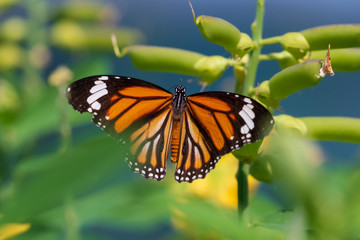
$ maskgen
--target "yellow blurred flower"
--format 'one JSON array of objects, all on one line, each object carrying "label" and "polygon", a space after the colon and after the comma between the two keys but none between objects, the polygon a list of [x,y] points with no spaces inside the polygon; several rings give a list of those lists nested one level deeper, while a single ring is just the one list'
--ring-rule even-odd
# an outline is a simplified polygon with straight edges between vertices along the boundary
[{"label": "yellow blurred flower", "polygon": [[9,239],[25,232],[30,228],[30,224],[28,223],[10,223],[6,224],[0,225],[0,240],[2,240]]},{"label": "yellow blurred flower", "polygon": [[[232,154],[228,154],[223,156],[213,171],[207,175],[205,179],[198,180],[188,185],[187,190],[191,193],[200,197],[206,198],[210,199],[220,205],[230,208],[237,209],[237,184],[236,175],[238,168],[239,160],[235,158]],[[256,190],[258,188],[259,182],[250,175],[249,174],[248,180],[250,197]]]},{"label": "yellow blurred flower", "polygon": [[[183,205],[191,204],[192,198],[196,197],[206,199],[207,202],[211,202],[220,207],[224,207],[232,211],[236,212],[238,202],[237,197],[237,185],[236,174],[238,169],[239,161],[233,154],[227,154],[221,158],[214,170],[207,175],[205,179],[198,179],[191,183],[181,183],[183,184],[174,183],[170,189],[172,191],[177,203],[171,208],[172,217],[171,220],[174,227],[185,234],[189,234],[190,238],[211,239],[217,239],[221,238],[209,228],[203,236],[192,224],[192,221],[189,221],[187,214],[183,212],[182,208],[178,206],[178,204]],[[250,198],[257,189],[260,183],[249,174],[248,181]]]}]

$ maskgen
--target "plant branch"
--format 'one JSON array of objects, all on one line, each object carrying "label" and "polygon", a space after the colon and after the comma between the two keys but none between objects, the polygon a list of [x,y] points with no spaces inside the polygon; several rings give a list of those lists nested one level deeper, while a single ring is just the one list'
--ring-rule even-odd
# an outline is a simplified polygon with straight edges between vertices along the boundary
[{"label": "plant branch", "polygon": [[[247,74],[245,78],[244,86],[242,90],[242,95],[248,95],[250,89],[254,86],[255,82],[257,69],[259,62],[259,57],[261,52],[262,42],[262,35],[264,15],[264,8],[265,0],[258,0],[257,3],[256,17],[254,22],[252,25],[252,29],[254,45],[254,49],[251,55],[249,63],[247,67]],[[239,215],[243,217],[244,213],[248,207],[249,190],[247,180],[248,175],[247,166],[242,159],[239,159],[239,166],[237,176],[236,176],[238,184],[238,207]]]},{"label": "plant branch", "polygon": [[263,19],[264,21],[264,8],[265,0],[258,0],[257,3],[256,17],[254,22],[252,25],[253,40],[254,44],[254,49],[251,55],[247,71],[247,75],[245,80],[244,87],[242,93],[243,95],[247,95],[250,89],[254,86],[255,82],[257,69],[259,62],[259,58],[261,51],[262,45],[261,40],[262,42]]}]

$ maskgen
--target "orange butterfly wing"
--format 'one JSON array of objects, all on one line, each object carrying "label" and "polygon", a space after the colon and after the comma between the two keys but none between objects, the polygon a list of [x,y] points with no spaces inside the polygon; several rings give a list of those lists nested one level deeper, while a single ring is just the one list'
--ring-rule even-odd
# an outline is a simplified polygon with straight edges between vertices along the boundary
[{"label": "orange butterfly wing", "polygon": [[269,134],[274,124],[273,118],[267,109],[253,99],[232,93],[220,92],[206,92],[193,95],[187,97],[187,106],[181,124],[181,137],[180,141],[182,149],[177,156],[177,168],[175,174],[175,179],[180,182],[184,181],[191,182],[198,178],[204,178],[215,166],[221,156],[241,147],[246,144],[252,143],[257,141]]},{"label": "orange butterfly wing", "polygon": [[171,160],[177,163],[175,178],[178,182],[186,181],[191,182],[198,178],[204,178],[215,166],[221,156],[245,145],[259,140],[268,135],[274,124],[273,118],[268,110],[254,100],[240,95],[222,92],[209,92],[196,94],[186,97],[184,87],[179,86],[175,89],[179,91],[173,95],[169,92],[153,84],[138,79],[119,76],[101,75],[81,79],[71,84],[67,89],[67,97],[70,104],[73,108],[81,113],[88,112],[93,114],[93,122],[109,134],[126,144],[127,152],[126,160],[133,171],[138,172],[147,177],[162,181],[166,172],[166,162],[171,144]]},{"label": "orange butterfly wing", "polygon": [[173,113],[171,108],[172,94],[165,90],[153,84],[138,79],[116,76],[93,76],[79,80],[70,85],[67,90],[67,97],[70,104],[79,112],[89,112],[93,114],[93,122],[103,129],[106,132],[125,144],[128,149],[126,159],[131,169],[142,174],[147,178],[152,178],[158,180],[164,179],[166,171],[166,162],[170,146],[170,140],[172,128],[172,117]]}]

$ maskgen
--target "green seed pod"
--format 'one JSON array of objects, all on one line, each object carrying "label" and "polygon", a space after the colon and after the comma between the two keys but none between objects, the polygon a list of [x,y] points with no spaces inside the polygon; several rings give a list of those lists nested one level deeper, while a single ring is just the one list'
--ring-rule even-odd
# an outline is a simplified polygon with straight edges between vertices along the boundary
[{"label": "green seed pod", "polygon": [[108,28],[104,28],[99,26],[81,25],[75,22],[66,20],[68,21],[61,21],[57,23],[52,27],[51,32],[51,40],[54,45],[65,49],[82,51],[90,48],[94,50],[98,49],[112,51],[113,49],[110,39],[111,34],[114,33],[119,36],[121,36],[119,44],[121,46],[133,44],[141,42],[144,37],[139,31],[132,29],[122,28],[118,29]]},{"label": "green seed pod", "polygon": [[23,65],[24,57],[24,52],[23,50],[19,45],[10,43],[8,43],[0,45],[0,70],[5,70],[3,71],[12,70],[20,67]]},{"label": "green seed pod", "polygon": [[322,61],[318,60],[310,60],[287,68],[274,75],[269,81],[269,89],[271,98],[280,100],[286,98],[290,95],[296,92],[306,88],[312,87],[319,83],[323,78],[319,76],[320,70],[322,67]]},{"label": "green seed pod", "polygon": [[269,86],[269,80],[265,80],[267,81],[264,81],[259,85],[258,92],[257,96],[258,100],[270,108],[275,109],[277,108],[280,103],[281,99],[276,99],[272,98]]},{"label": "green seed pod", "polygon": [[242,92],[242,91],[244,84],[246,76],[246,68],[244,66],[240,65],[236,65],[233,67],[233,71],[236,79],[236,87],[235,92],[239,93]]},{"label": "green seed pod", "polygon": [[23,40],[26,36],[27,32],[25,20],[20,18],[10,18],[1,24],[0,29],[0,39],[3,39],[9,41],[19,41]]},{"label": "green seed pod", "polygon": [[[346,72],[353,71],[359,71],[360,69],[360,49],[356,48],[345,48],[343,49],[332,49],[331,52],[331,64],[333,68],[334,71],[342,71]],[[323,59],[326,54],[327,50],[319,50],[317,51],[312,51],[310,55],[311,59]]]},{"label": "green seed pod", "polygon": [[307,128],[305,124],[300,119],[292,117],[293,116],[283,114],[275,117],[276,125],[276,130],[280,133],[286,131],[287,134],[291,133],[296,135],[305,136],[307,132]]},{"label": "green seed pod", "polygon": [[307,29],[301,32],[309,43],[311,50],[322,50],[326,49],[330,43],[332,49],[339,48],[347,48],[356,47],[360,46],[360,24],[345,24],[343,25],[334,25],[324,26],[313,28]]},{"label": "green seed pod", "polygon": [[200,76],[201,76],[203,82],[210,83],[208,84],[212,83],[219,78],[220,78],[230,64],[230,60],[221,56],[208,56],[210,57],[205,57],[198,60],[194,66],[194,68],[198,71]]},{"label": "green seed pod", "polygon": [[86,45],[87,38],[86,34],[84,30],[80,25],[75,22],[69,21],[60,21],[53,25],[52,29],[51,30],[51,40],[53,44],[59,47],[65,48],[71,50],[82,49],[87,46]]},{"label": "green seed pod", "polygon": [[[299,60],[295,59],[295,57],[287,51],[283,51],[277,55],[279,56],[278,61],[278,62],[280,66],[282,69],[295,65],[299,63]],[[325,51],[325,55],[322,56],[322,59],[326,54],[326,52]]]},{"label": "green seed pod", "polygon": [[306,132],[306,136],[313,139],[324,141],[339,141],[355,143],[360,143],[360,119],[356,118],[340,117],[305,117],[303,118],[299,118],[303,123],[306,127],[307,131]]},{"label": "green seed pod", "polygon": [[296,32],[291,32],[284,34],[281,38],[281,44],[285,50],[292,54],[292,56],[296,59],[302,58],[306,55],[309,50],[310,47],[307,41],[304,36],[300,33]]},{"label": "green seed pod", "polygon": [[254,48],[254,44],[251,38],[248,34],[245,33],[241,33],[241,37],[239,43],[237,44],[235,52],[238,57],[242,57],[248,53]]},{"label": "green seed pod", "polygon": [[260,155],[256,160],[251,163],[250,168],[250,173],[253,177],[262,182],[271,183],[272,183],[273,179],[273,170],[269,160],[269,156],[264,156]]},{"label": "green seed pod", "polygon": [[131,57],[133,64],[138,68],[142,70],[157,71],[177,73],[201,77],[203,82],[211,83],[220,77],[229,65],[231,60],[220,56],[206,56],[195,52],[172,48],[136,45],[124,48],[120,56],[127,54]]},{"label": "green seed pod", "polygon": [[239,30],[235,26],[228,22],[220,18],[202,15],[196,18],[195,23],[198,27],[200,32],[206,40],[221,46],[234,55],[238,54],[237,53],[237,46],[241,38],[241,34]]},{"label": "green seed pod", "polygon": [[90,2],[86,4],[79,2],[73,1],[59,7],[56,7],[54,11],[51,15],[54,20],[65,19],[78,21],[91,22],[95,22],[100,20],[115,19],[117,18],[116,13],[110,6],[94,2]]}]

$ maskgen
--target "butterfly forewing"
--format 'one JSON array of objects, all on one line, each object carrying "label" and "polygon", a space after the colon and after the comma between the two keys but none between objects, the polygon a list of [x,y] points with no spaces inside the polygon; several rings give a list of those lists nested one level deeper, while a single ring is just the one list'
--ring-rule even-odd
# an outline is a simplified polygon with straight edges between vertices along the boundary
[{"label": "butterfly forewing", "polygon": [[184,151],[179,156],[175,178],[178,182],[185,181],[191,182],[198,178],[204,178],[208,172],[213,169],[221,156],[243,146],[243,145],[255,142],[269,134],[274,124],[273,118],[267,109],[253,99],[232,93],[220,92],[207,92],[193,95],[187,97],[187,108],[184,114],[185,128],[184,126],[185,136],[182,141]]},{"label": "butterfly forewing", "polygon": [[131,169],[142,174],[147,178],[153,178],[160,181],[165,175],[166,169],[166,160],[168,156],[172,126],[171,93],[153,84],[138,79],[116,76],[100,76],[89,77],[76,81],[67,88],[67,97],[69,102],[79,113],[88,112],[93,114],[93,122],[121,142],[126,144],[125,147],[129,148],[126,159]]}]

